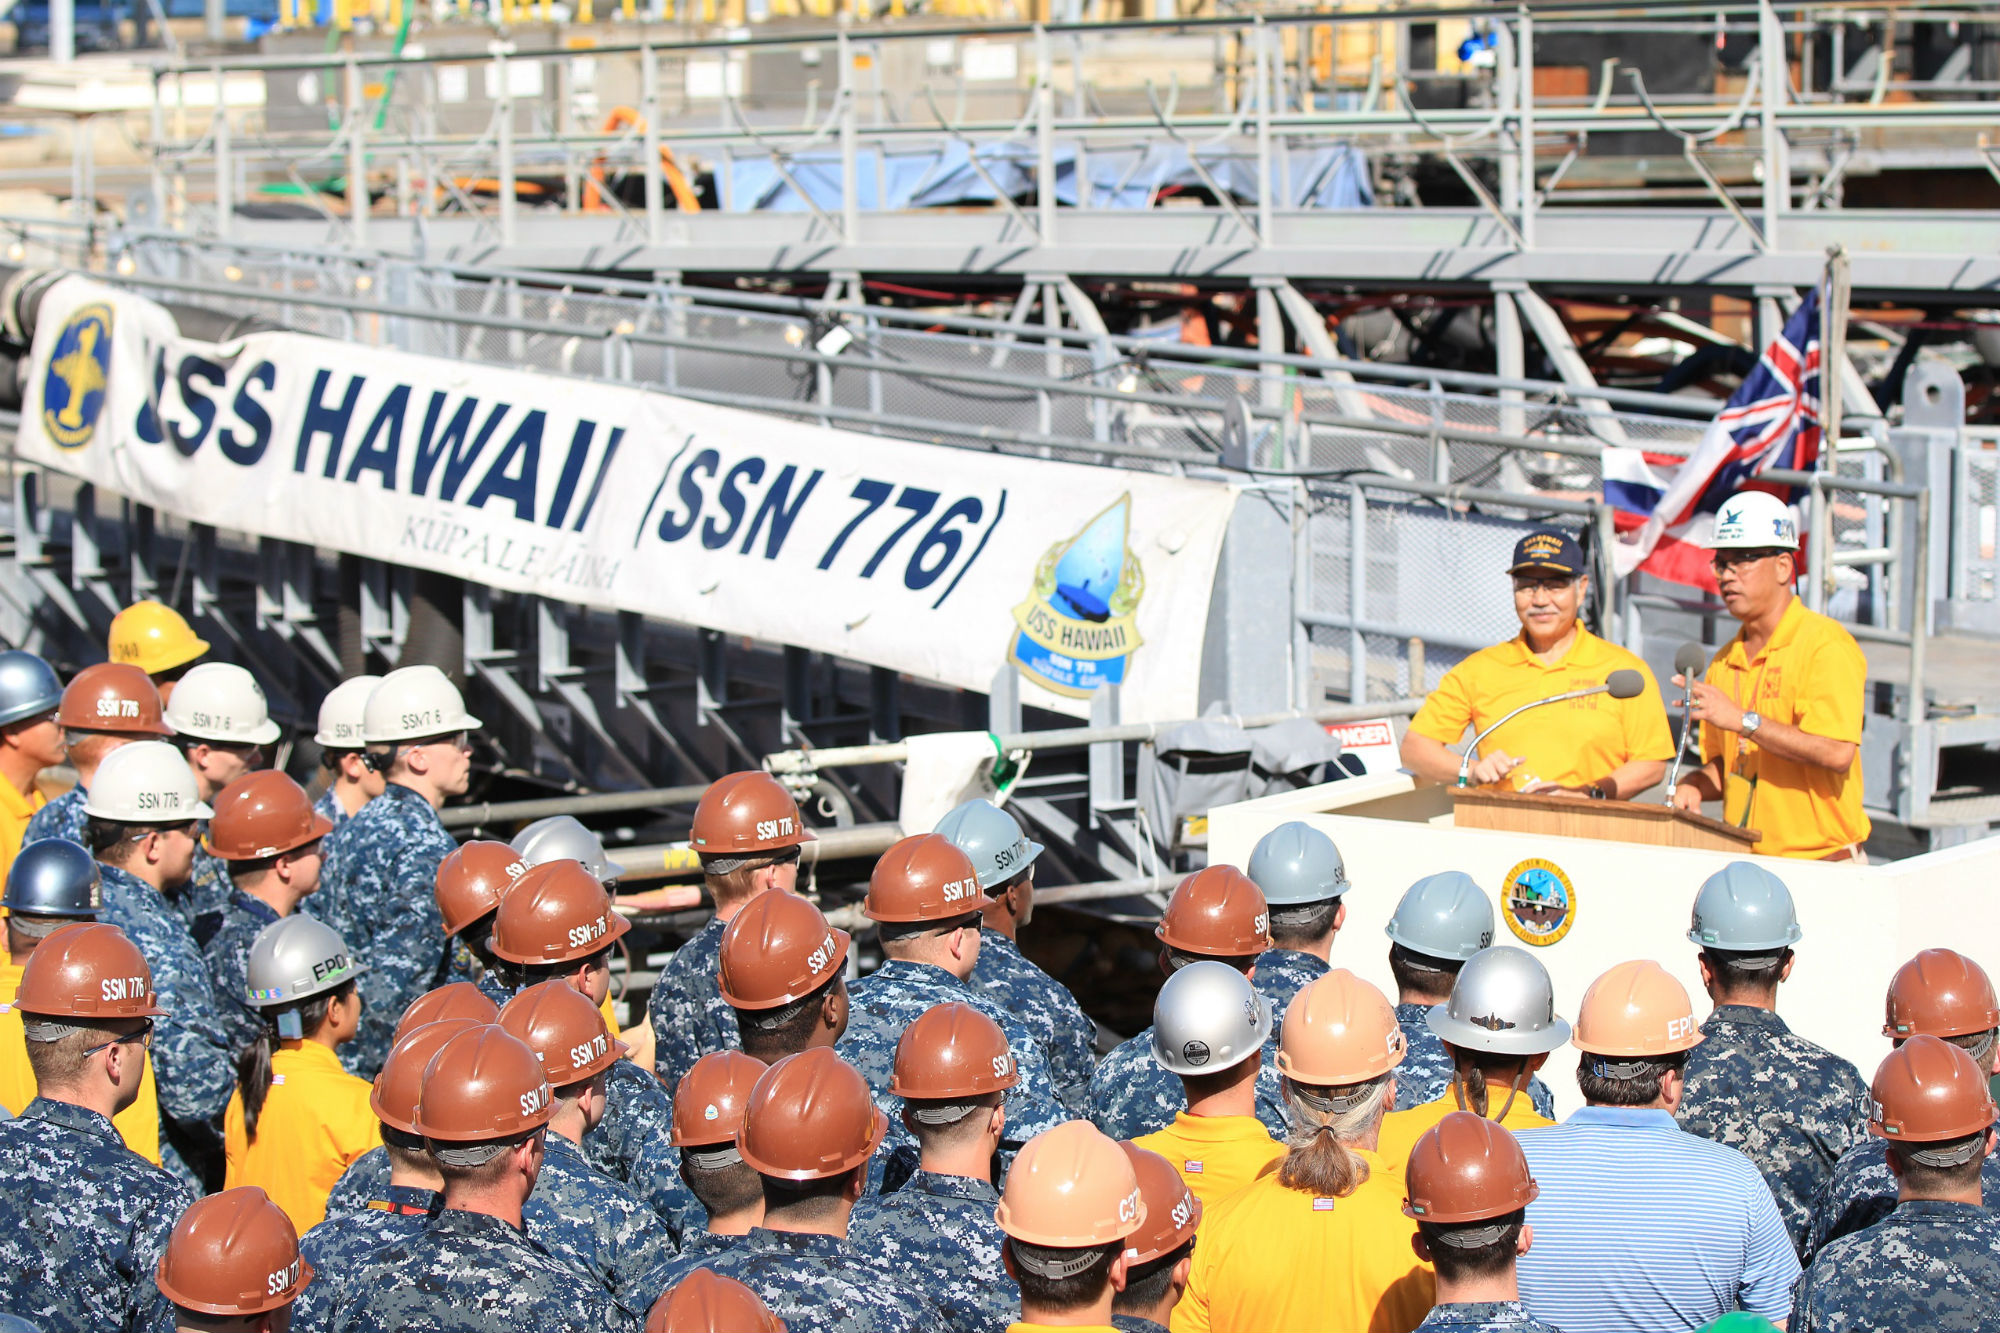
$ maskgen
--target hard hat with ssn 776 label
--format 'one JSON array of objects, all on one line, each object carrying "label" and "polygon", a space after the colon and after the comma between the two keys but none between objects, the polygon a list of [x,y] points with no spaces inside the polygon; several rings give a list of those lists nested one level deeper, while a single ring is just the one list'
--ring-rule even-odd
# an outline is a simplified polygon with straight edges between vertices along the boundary
[{"label": "hard hat with ssn 776 label", "polygon": [[492,840],[474,839],[458,847],[441,861],[434,880],[434,898],[440,912],[445,935],[454,936],[497,909],[505,893],[530,868],[510,845]]},{"label": "hard hat with ssn 776 label", "polygon": [[1025,872],[1045,849],[1043,845],[1027,837],[1012,814],[982,798],[975,798],[958,805],[941,819],[932,831],[950,839],[973,863],[981,888],[991,892]]},{"label": "hard hat with ssn 776 label", "polygon": [[606,949],[630,930],[630,923],[614,910],[610,898],[597,879],[575,861],[563,860],[529,868],[503,896],[496,914],[490,948],[502,959],[521,964],[560,963],[587,958]]},{"label": "hard hat with ssn 776 label", "polygon": [[796,1181],[834,1178],[864,1165],[887,1133],[887,1117],[873,1102],[866,1079],[831,1048],[817,1047],[786,1056],[773,1064],[758,1079],[751,1092],[736,1146],[745,1163],[761,1175]]},{"label": "hard hat with ssn 776 label", "polygon": [[831,927],[815,904],[795,894],[768,891],[755,897],[725,926],[719,947],[716,978],[721,997],[732,1009],[754,1011],[777,1009],[803,999],[843,971],[851,940],[850,933]]},{"label": "hard hat with ssn 776 label", "polygon": [[590,999],[561,979],[552,979],[522,990],[500,1009],[499,1025],[528,1045],[542,1060],[545,1078],[554,1089],[582,1082],[613,1066],[630,1048],[610,1035],[601,1012]]},{"label": "hard hat with ssn 776 label", "polygon": [[1130,1266],[1145,1265],[1178,1249],[1196,1236],[1203,1212],[1201,1201],[1188,1188],[1184,1177],[1166,1157],[1128,1141],[1119,1143],[1133,1167],[1144,1207],[1144,1223],[1126,1239],[1125,1258]]},{"label": "hard hat with ssn 776 label", "polygon": [[109,923],[79,922],[65,925],[44,938],[25,964],[13,1006],[26,1015],[42,1015],[56,1020],[75,1018],[87,1021],[164,1015],[168,1012],[157,1005],[149,964],[139,949],[120,928]]},{"label": "hard hat with ssn 776 label", "polygon": [[779,850],[815,840],[815,835],[805,828],[795,800],[778,779],[760,770],[746,770],[725,775],[710,785],[697,805],[690,836],[690,848],[703,857],[735,858]]},{"label": "hard hat with ssn 776 label", "polygon": [[158,741],[141,741],[119,747],[102,761],[88,788],[83,810],[87,817],[122,823],[150,825],[173,825],[211,818],[214,812],[201,798],[186,758],[173,745]]},{"label": "hard hat with ssn 776 label", "polygon": [[931,1006],[905,1029],[897,1044],[889,1090],[892,1096],[918,1100],[967,1100],[1006,1090],[1019,1082],[1018,1068],[1003,1030],[993,1019],[966,1004],[949,1002]]},{"label": "hard hat with ssn 776 label", "polygon": [[320,706],[315,743],[325,749],[358,751],[364,748],[364,714],[367,701],[383,678],[375,675],[359,675],[343,681],[326,695]]},{"label": "hard hat with ssn 776 label", "polygon": [[370,1105],[378,1120],[405,1133],[417,1133],[414,1118],[424,1074],[432,1057],[455,1035],[483,1025],[482,1019],[465,1017],[444,1019],[414,1025],[398,1037],[372,1085]]},{"label": "hard hat with ssn 776 label", "polygon": [[248,670],[230,663],[210,662],[193,667],[175,686],[163,712],[166,723],[182,736],[229,745],[268,745],[281,737],[282,729],[269,717],[268,702],[261,686]]},{"label": "hard hat with ssn 776 label", "polygon": [[423,663],[390,671],[370,692],[364,706],[362,739],[365,744],[390,744],[439,737],[480,729],[481,721],[466,711],[461,693],[440,668]]},{"label": "hard hat with ssn 776 label", "polygon": [[1349,886],[1343,858],[1330,837],[1303,821],[1290,821],[1272,830],[1256,844],[1247,867],[1247,875],[1264,894],[1269,906],[1275,909],[1316,903],[1344,896]]},{"label": "hard hat with ssn 776 label", "polygon": [[63,690],[57,720],[70,731],[159,736],[173,734],[163,719],[163,706],[153,680],[134,665],[101,662],[80,670]]},{"label": "hard hat with ssn 776 label", "polygon": [[240,1186],[194,1201],[172,1229],[156,1271],[157,1288],[174,1306],[212,1316],[245,1317],[274,1311],[293,1303],[315,1277],[312,1265],[301,1256],[298,1234],[288,1215],[257,1186]]},{"label": "hard hat with ssn 776 label", "polygon": [[553,1098],[538,1056],[524,1043],[494,1023],[471,1028],[452,1037],[434,1054],[425,1071],[413,1121],[420,1135],[441,1144],[492,1142],[520,1137],[546,1124],[554,1114]]},{"label": "hard hat with ssn 776 label", "polygon": [[1209,957],[1239,957],[1258,954],[1270,947],[1269,908],[1263,891],[1241,871],[1229,865],[1211,865],[1186,877],[1175,887],[1154,934],[1173,951]]},{"label": "hard hat with ssn 776 label", "polygon": [[863,915],[878,922],[907,923],[951,920],[981,911],[991,900],[982,888],[970,859],[950,839],[935,833],[907,837],[894,844],[878,861],[870,877]]}]

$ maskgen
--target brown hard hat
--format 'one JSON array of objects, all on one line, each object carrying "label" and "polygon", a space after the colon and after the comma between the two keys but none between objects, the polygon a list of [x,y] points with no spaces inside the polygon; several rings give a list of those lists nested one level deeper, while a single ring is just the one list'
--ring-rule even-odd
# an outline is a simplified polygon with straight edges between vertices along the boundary
[{"label": "brown hard hat", "polygon": [[1279,1051],[1274,1062],[1278,1072],[1298,1083],[1319,1087],[1346,1087],[1370,1081],[1399,1066],[1407,1056],[1407,1043],[1391,1004],[1379,989],[1345,969],[1334,969],[1300,990],[1288,1005],[1280,1031]]},{"label": "brown hard hat", "polygon": [[643,1333],[785,1333],[785,1326],[752,1289],[733,1278],[721,1276],[708,1269],[697,1268],[662,1295],[651,1307]]},{"label": "brown hard hat", "polygon": [[993,900],[979,886],[976,872],[969,858],[949,839],[936,833],[902,838],[879,859],[870,877],[863,915],[878,922],[905,923],[952,920],[980,911]]},{"label": "brown hard hat", "polygon": [[243,1186],[195,1200],[174,1225],[156,1271],[157,1289],[173,1304],[199,1313],[226,1316],[252,1316],[285,1307],[295,1300],[315,1276],[312,1266],[302,1258],[296,1229],[286,1213],[257,1186]]},{"label": "brown hard hat", "polygon": [[762,1175],[798,1181],[832,1178],[863,1165],[883,1140],[888,1126],[887,1117],[873,1104],[867,1083],[859,1071],[828,1048],[814,1048],[784,1057],[770,1066],[752,1088],[736,1144],[745,1162]]},{"label": "brown hard hat", "polygon": [[1210,957],[1236,957],[1258,954],[1270,947],[1269,914],[1265,895],[1246,875],[1231,865],[1211,865],[1184,878],[1176,888],[1154,933],[1174,951]]},{"label": "brown hard hat", "polygon": [[690,839],[691,849],[703,856],[736,857],[781,850],[816,839],[804,825],[795,801],[779,779],[758,769],[728,774],[711,784],[700,800],[694,818]]},{"label": "brown hard hat", "polygon": [[56,1018],[94,1020],[166,1015],[157,1004],[149,965],[140,950],[119,927],[108,923],[78,922],[60,927],[42,940],[25,965],[13,1007],[27,1014]]},{"label": "brown hard hat", "polygon": [[1465,1223],[1503,1216],[1524,1208],[1538,1196],[1538,1188],[1517,1140],[1505,1126],[1470,1112],[1454,1111],[1422,1135],[1413,1148],[1407,1164],[1404,1214],[1420,1221],[1436,1223]]},{"label": "brown hard hat", "polygon": [[102,663],[83,668],[71,680],[62,693],[56,720],[66,729],[123,734],[166,736],[174,734],[163,718],[163,706],[154,682],[140,667],[123,663]]},{"label": "brown hard hat", "polygon": [[557,860],[527,869],[504,896],[496,915],[490,948],[499,957],[517,963],[560,963],[586,958],[599,953],[630,930],[630,923],[613,910],[611,899],[600,882],[577,861]]},{"label": "brown hard hat", "polygon": [[497,909],[504,893],[530,867],[508,843],[490,840],[475,840],[465,843],[444,858],[436,872],[434,893],[446,936],[455,935]]},{"label": "brown hard hat", "polygon": [[1899,1039],[1919,1034],[1944,1037],[1982,1033],[2000,1026],[2000,1003],[1986,971],[1973,960],[1950,949],[1937,948],[1922,951],[1898,969],[1887,991],[1884,1036]]},{"label": "brown hard hat", "polygon": [[485,1025],[477,1019],[460,1017],[443,1019],[414,1026],[396,1041],[372,1085],[370,1105],[378,1120],[406,1133],[417,1134],[415,1117],[424,1075],[430,1061],[448,1040],[467,1030]]},{"label": "brown hard hat", "polygon": [[965,1003],[947,1002],[930,1007],[905,1029],[897,1044],[889,1090],[892,1095],[918,1100],[969,1099],[1012,1088],[1019,1082],[1018,1067],[1003,1030],[989,1017]]},{"label": "brown hard hat", "polygon": [[1963,1049],[1932,1035],[1920,1034],[1908,1039],[1881,1062],[1871,1087],[1872,1107],[1869,1129],[1874,1134],[1894,1142],[1932,1142],[1962,1137],[1992,1126],[1996,1113],[1985,1070]]},{"label": "brown hard hat", "polygon": [[419,1026],[448,1019],[463,1018],[482,1024],[497,1022],[498,1006],[472,982],[452,982],[429,991],[410,1004],[398,1022],[392,1040],[399,1040]]},{"label": "brown hard hat", "polygon": [[546,1080],[555,1089],[586,1080],[616,1063],[630,1048],[610,1035],[598,1006],[562,979],[552,979],[522,990],[500,1009],[499,1025],[528,1045],[541,1059]]},{"label": "brown hard hat", "polygon": [[1181,1247],[1195,1235],[1203,1213],[1202,1203],[1188,1188],[1181,1174],[1166,1157],[1128,1142],[1120,1144],[1134,1170],[1144,1208],[1144,1223],[1126,1239],[1125,1259],[1133,1266],[1149,1263]]},{"label": "brown hard hat", "polygon": [[225,860],[259,860],[292,851],[332,832],[332,822],[312,809],[311,799],[298,783],[280,770],[265,769],[248,773],[226,786],[216,799],[206,838],[208,851]]},{"label": "brown hard hat", "polygon": [[1078,1249],[1126,1240],[1143,1227],[1149,1215],[1133,1166],[1121,1147],[1087,1121],[1074,1119],[1036,1136],[1023,1146],[1010,1170],[994,1218],[1006,1235],[1033,1245]]},{"label": "brown hard hat", "polygon": [[425,1071],[413,1123],[417,1134],[441,1142],[478,1142],[515,1138],[546,1124],[553,1114],[552,1097],[538,1058],[528,1046],[494,1023],[466,1030],[448,1039],[432,1058]]},{"label": "brown hard hat", "polygon": [[680,1080],[673,1094],[670,1143],[677,1147],[701,1147],[733,1143],[742,1126],[745,1110],[756,1082],[768,1068],[764,1062],[735,1050],[725,1050],[702,1056]]},{"label": "brown hard hat", "polygon": [[1571,1043],[1583,1051],[1603,1056],[1644,1057],[1675,1053],[1693,1048],[1704,1040],[1685,988],[1658,964],[1648,959],[1616,964],[1591,984],[1581,1001]]},{"label": "brown hard hat", "polygon": [[717,979],[721,997],[734,1009],[761,1010],[782,1007],[811,993],[841,971],[849,952],[850,934],[830,927],[819,909],[808,900],[791,893],[766,892],[751,900],[727,925],[720,940]]}]

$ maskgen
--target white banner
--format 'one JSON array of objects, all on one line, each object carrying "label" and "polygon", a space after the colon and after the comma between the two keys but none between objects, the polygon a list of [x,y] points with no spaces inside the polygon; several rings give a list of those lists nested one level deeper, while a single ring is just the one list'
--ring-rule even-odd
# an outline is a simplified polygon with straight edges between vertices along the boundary
[{"label": "white banner", "polygon": [[1027,677],[1024,701],[1082,716],[1099,684],[1117,682],[1126,720],[1169,720],[1199,713],[1198,681],[1213,573],[1237,492],[1232,486],[924,445],[805,425],[625,387],[398,353],[295,334],[256,334],[221,345],[184,338],[159,305],[75,276],[56,285],[42,303],[20,430],[20,454],[190,521],[443,572],[500,589],[623,610],[817,650],[983,693],[1010,659]]}]

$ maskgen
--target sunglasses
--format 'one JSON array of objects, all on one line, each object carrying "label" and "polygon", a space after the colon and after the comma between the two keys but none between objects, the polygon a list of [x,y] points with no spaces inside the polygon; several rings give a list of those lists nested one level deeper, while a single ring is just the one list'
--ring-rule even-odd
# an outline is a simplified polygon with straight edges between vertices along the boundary
[{"label": "sunglasses", "polygon": [[82,1052],[82,1056],[87,1057],[119,1045],[138,1043],[150,1049],[155,1024],[151,1018],[145,1018],[138,1029],[89,1048]]}]

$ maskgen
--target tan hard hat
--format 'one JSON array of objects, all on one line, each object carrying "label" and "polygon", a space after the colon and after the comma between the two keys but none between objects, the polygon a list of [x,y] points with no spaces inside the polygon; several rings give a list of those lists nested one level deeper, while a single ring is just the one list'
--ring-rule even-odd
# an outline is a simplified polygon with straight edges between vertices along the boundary
[{"label": "tan hard hat", "polygon": [[1034,1245],[1076,1249],[1104,1245],[1128,1239],[1146,1223],[1148,1213],[1133,1166],[1120,1146],[1087,1121],[1074,1119],[1033,1137],[1022,1147],[1009,1173],[994,1219],[1009,1237]]},{"label": "tan hard hat", "polygon": [[452,982],[429,991],[410,1004],[398,1022],[392,1040],[399,1040],[417,1027],[446,1019],[463,1018],[482,1024],[497,1022],[498,1006],[472,982]]},{"label": "tan hard hat", "polygon": [[721,1276],[708,1269],[696,1268],[666,1292],[651,1307],[643,1333],[786,1333],[786,1327],[751,1288],[732,1278]]},{"label": "tan hard hat", "polygon": [[552,1087],[560,1088],[592,1078],[608,1068],[629,1051],[629,1046],[611,1036],[598,1006],[563,980],[553,979],[523,989],[501,1008],[498,1025],[527,1044],[542,1061],[544,1076]]},{"label": "tan hard hat", "polygon": [[705,1147],[734,1142],[741,1129],[752,1089],[768,1068],[764,1062],[734,1049],[709,1053],[698,1060],[680,1080],[673,1095],[670,1143],[677,1147]]},{"label": "tan hard hat", "polygon": [[951,840],[937,833],[907,837],[894,844],[878,861],[870,877],[863,915],[878,922],[911,923],[954,920],[980,911],[993,900],[981,889],[971,861]]},{"label": "tan hard hat", "polygon": [[946,1002],[927,1009],[905,1029],[896,1046],[889,1093],[909,1100],[967,1100],[1006,1090],[1019,1082],[1018,1067],[1002,1028],[988,1016],[964,1003]]},{"label": "tan hard hat", "polygon": [[613,910],[611,899],[599,881],[578,862],[560,859],[527,869],[505,894],[497,911],[491,942],[492,951],[502,959],[523,964],[558,963],[587,958],[604,950],[630,930],[630,922]]},{"label": "tan hard hat", "polygon": [[154,683],[144,671],[135,665],[114,662],[90,665],[77,673],[63,690],[56,720],[69,730],[157,736],[173,734],[163,719],[163,706]]},{"label": "tan hard hat", "polygon": [[1635,960],[1615,965],[1593,982],[1581,1000],[1571,1042],[1581,1050],[1602,1056],[1647,1057],[1690,1050],[1704,1039],[1685,988],[1657,963],[1650,960]]},{"label": "tan hard hat", "polygon": [[1319,1087],[1344,1087],[1372,1081],[1403,1063],[1408,1046],[1392,1005],[1380,990],[1345,969],[1334,969],[1300,990],[1289,1005],[1282,1021],[1276,1069],[1294,1082]]},{"label": "tan hard hat", "polygon": [[849,952],[850,934],[829,926],[819,908],[801,896],[782,892],[766,892],[749,901],[725,927],[719,945],[717,979],[720,996],[734,1009],[761,1010],[780,1008],[810,994],[842,971]]},{"label": "tan hard hat", "polygon": [[427,1065],[414,1118],[415,1131],[426,1138],[447,1143],[500,1140],[521,1136],[547,1123],[554,1113],[551,1093],[538,1058],[528,1046],[494,1023],[464,1030],[446,1041]]},{"label": "tan hard hat", "polygon": [[435,877],[434,895],[446,935],[454,936],[497,909],[503,894],[530,867],[508,843],[483,839],[466,842],[447,855],[440,864]]},{"label": "tan hard hat", "polygon": [[257,1186],[241,1186],[199,1199],[189,1205],[172,1230],[155,1272],[159,1292],[178,1307],[206,1314],[226,1316],[251,1316],[282,1308],[295,1300],[315,1276],[312,1266],[302,1258],[296,1228],[285,1212]]},{"label": "tan hard hat", "polygon": [[1175,1251],[1196,1235],[1203,1213],[1202,1203],[1188,1188],[1182,1175],[1166,1157],[1130,1142],[1119,1143],[1134,1170],[1144,1208],[1144,1223],[1126,1239],[1125,1257],[1131,1265],[1144,1265]]},{"label": "tan hard hat", "polygon": [[887,1132],[887,1118],[873,1103],[866,1081],[858,1071],[829,1048],[814,1048],[779,1059],[760,1076],[751,1093],[736,1145],[745,1162],[762,1175],[798,1181],[835,1177],[865,1164]]},{"label": "tan hard hat", "polygon": [[78,921],[58,928],[36,946],[24,968],[13,1006],[22,1013],[58,1019],[94,1020],[162,1016],[168,1013],[157,1004],[149,965],[139,949],[116,924]]},{"label": "tan hard hat", "polygon": [[259,860],[295,850],[332,832],[332,822],[312,808],[312,802],[299,784],[280,770],[262,770],[248,773],[228,785],[216,798],[206,837],[208,851],[225,860]]},{"label": "tan hard hat", "polygon": [[370,1106],[379,1121],[405,1133],[416,1134],[415,1112],[420,1099],[424,1075],[430,1061],[448,1040],[468,1030],[485,1025],[477,1019],[460,1017],[442,1019],[412,1027],[396,1041],[371,1086]]},{"label": "tan hard hat", "polygon": [[185,618],[168,606],[154,600],[142,600],[123,609],[112,619],[107,640],[107,655],[112,662],[131,664],[149,674],[157,674],[196,660],[208,651],[210,644],[196,635]]},{"label": "tan hard hat", "polygon": [[1179,952],[1210,957],[1238,957],[1257,954],[1270,947],[1269,914],[1265,895],[1250,878],[1231,865],[1212,865],[1185,877],[1176,888],[1154,933],[1166,945]]},{"label": "tan hard hat", "polygon": [[727,774],[710,785],[697,806],[690,837],[690,848],[702,856],[737,857],[780,850],[814,840],[814,835],[805,827],[794,799],[778,779],[758,769]]},{"label": "tan hard hat", "polygon": [[1538,1189],[1517,1139],[1503,1125],[1467,1111],[1454,1111],[1422,1135],[1414,1146],[1407,1163],[1404,1214],[1420,1221],[1445,1224],[1472,1222],[1506,1215],[1523,1209],[1538,1196]]},{"label": "tan hard hat", "polygon": [[1898,1039],[1918,1034],[1946,1037],[1987,1032],[2000,1025],[2000,1005],[1987,972],[1973,960],[1950,949],[1936,948],[1922,951],[1899,968],[1891,982],[1886,997],[1885,1036]]},{"label": "tan hard hat", "polygon": [[1872,1112],[1868,1127],[1873,1134],[1894,1142],[1933,1142],[1962,1137],[1990,1127],[1997,1116],[1986,1072],[1965,1050],[1929,1034],[1913,1036],[1888,1055],[1879,1067],[1871,1086]]}]

